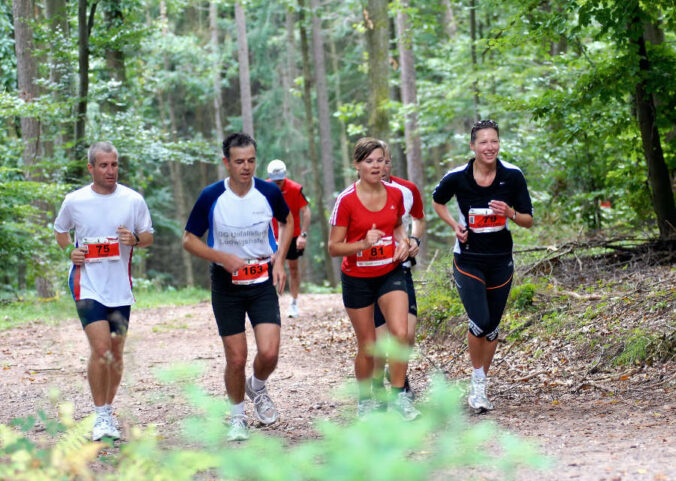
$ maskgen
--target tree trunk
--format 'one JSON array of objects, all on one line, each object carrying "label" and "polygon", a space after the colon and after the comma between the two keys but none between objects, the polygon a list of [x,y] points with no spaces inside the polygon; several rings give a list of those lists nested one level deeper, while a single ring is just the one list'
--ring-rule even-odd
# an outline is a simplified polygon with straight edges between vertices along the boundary
[{"label": "tree trunk", "polygon": [[[350,156],[345,123],[340,117],[339,119],[340,132],[339,130],[340,152],[342,170],[343,184],[346,188],[353,180],[353,170]],[[337,112],[341,110],[342,106],[340,81],[338,61],[338,55],[336,51],[335,41],[330,36],[329,42],[333,72],[334,72],[334,87],[336,102],[336,106]]]},{"label": "tree trunk", "polygon": [[408,0],[401,0],[401,8],[397,14],[397,25],[401,72],[401,90],[403,106],[407,110],[405,124],[406,154],[408,179],[415,184],[422,192],[424,187],[424,174],[422,160],[421,142],[417,122],[417,102],[416,73],[410,34],[408,32],[408,17],[405,11],[408,6]]},{"label": "tree trunk", "polygon": [[[71,72],[71,67],[69,63],[61,58],[60,52],[67,48],[66,46],[69,38],[69,28],[66,4],[66,0],[47,0],[45,3],[45,11],[49,24],[51,35],[53,40],[50,46],[50,82],[56,86],[54,93],[57,101],[64,102],[72,95],[68,82],[70,75],[63,72]],[[54,146],[60,146],[69,141],[72,135],[67,123],[70,118],[70,111],[59,124],[58,132],[54,139]]]},{"label": "tree trunk", "polygon": [[[175,220],[181,225],[186,222],[187,216],[186,202],[183,183],[182,166],[179,162],[169,161],[168,164],[176,209],[175,212]],[[195,285],[193,263],[193,259],[190,253],[181,248],[181,255],[184,268],[185,278],[186,285],[191,287]],[[167,108],[170,119],[171,136],[177,141],[177,123],[174,109],[170,96],[167,96]],[[165,38],[167,34],[167,26],[166,5],[164,0],[160,1],[160,18],[163,26],[161,31]],[[159,92],[160,111],[164,117],[164,92]],[[164,70],[168,73],[170,66],[165,52],[163,56]]]},{"label": "tree trunk", "polygon": [[[111,78],[121,85],[116,88],[118,96],[123,87],[127,82],[125,63],[125,56],[124,52],[116,42],[108,42],[105,49],[105,55],[107,71]],[[119,29],[123,26],[124,21],[123,14],[120,4],[117,0],[108,0],[103,6],[106,27],[108,31]],[[107,105],[111,112],[115,113],[121,110],[117,102],[113,100],[108,100]]]},{"label": "tree trunk", "polygon": [[75,157],[79,158],[83,156],[86,149],[84,144],[89,84],[88,76],[89,70],[89,37],[94,18],[97,2],[92,3],[89,19],[87,15],[87,0],[79,0],[78,7],[78,39],[79,71],[79,95],[77,107],[77,111],[75,131]]},{"label": "tree trunk", "polygon": [[[223,101],[221,85],[221,66],[219,52],[218,17],[217,4],[213,0],[209,4],[209,18],[210,40],[212,54],[214,58],[214,96],[213,103],[216,134],[216,138],[220,150],[224,137],[223,127],[221,113],[222,113]],[[219,161],[218,166],[218,173],[219,179],[225,178],[225,167],[223,163]]]},{"label": "tree trunk", "polygon": [[[37,61],[34,55],[33,29],[31,25],[34,19],[32,1],[28,0],[14,0],[13,5],[14,32],[19,96],[25,103],[30,103],[39,95],[37,81]],[[28,180],[38,181],[42,180],[42,172],[36,169],[36,163],[40,145],[40,124],[37,118],[31,117],[21,117],[20,121],[22,142],[23,146],[22,157],[25,175]],[[35,279],[35,286],[38,297],[43,299],[55,297],[53,285],[49,279],[38,272]],[[46,205],[35,204],[39,212],[46,212]],[[33,261],[37,266],[42,262],[38,257]]]},{"label": "tree trunk", "polygon": [[442,0],[443,12],[443,28],[444,32],[448,39],[451,39],[455,37],[457,30],[457,23],[456,23],[452,6],[450,0]]},{"label": "tree trunk", "polygon": [[389,29],[388,6],[387,0],[368,0],[368,9],[363,12],[365,25],[369,59],[368,63],[369,67],[369,116],[368,121],[369,135],[387,141],[389,140],[389,117],[386,105],[389,99]]},{"label": "tree trunk", "polygon": [[317,108],[319,127],[320,147],[324,200],[326,206],[332,205],[335,187],[335,183],[329,108],[323,35],[321,28],[321,22],[318,16],[319,7],[319,0],[311,0],[312,18],[312,41],[315,72],[315,84],[317,99]]},{"label": "tree trunk", "polygon": [[[33,20],[33,8],[31,0],[13,0],[13,12],[16,56],[17,60],[17,72],[19,95],[24,102],[29,103],[39,96],[37,81],[37,62],[33,54],[35,50],[33,38],[33,30],[31,24]],[[29,179],[35,178],[36,174],[32,170],[38,155],[40,139],[40,128],[39,119],[32,117],[21,117],[20,122],[23,147],[22,159]]]},{"label": "tree trunk", "polygon": [[304,99],[306,133],[308,141],[308,152],[312,167],[317,206],[316,211],[318,215],[323,244],[324,264],[328,281],[331,286],[336,286],[337,277],[335,273],[334,262],[327,250],[329,236],[328,223],[320,172],[320,162],[315,141],[314,126],[314,117],[312,113],[312,78],[310,70],[310,62],[309,47],[305,25],[305,0],[299,0],[299,28],[303,68],[304,86]]},{"label": "tree trunk", "polygon": [[245,14],[240,2],[235,2],[235,15],[238,43],[238,57],[240,90],[243,132],[248,134],[254,136],[251,88],[250,81],[249,57],[246,29],[246,21]]},{"label": "tree trunk", "polygon": [[657,116],[654,98],[647,88],[645,78],[650,75],[651,65],[647,52],[645,39],[642,35],[632,39],[632,43],[638,46],[640,79],[635,88],[637,116],[642,140],[644,154],[648,169],[648,180],[650,185],[653,204],[657,219],[660,236],[663,240],[676,238],[676,209],[673,192],[670,183],[670,175],[665,162],[656,120]]},{"label": "tree trunk", "polygon": [[[470,0],[470,26],[471,48],[471,58],[473,75],[476,79],[478,67],[476,49],[476,43],[477,37],[476,32],[477,28],[476,21],[476,0]],[[476,121],[480,120],[479,105],[479,90],[477,81],[475,79],[472,84],[474,108],[474,120]]]}]

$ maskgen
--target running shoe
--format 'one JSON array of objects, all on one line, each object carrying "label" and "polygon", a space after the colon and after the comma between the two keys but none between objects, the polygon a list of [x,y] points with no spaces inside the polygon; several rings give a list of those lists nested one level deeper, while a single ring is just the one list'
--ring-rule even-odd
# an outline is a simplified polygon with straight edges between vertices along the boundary
[{"label": "running shoe", "polygon": [[252,386],[252,377],[246,378],[245,387],[246,393],[254,403],[254,413],[259,422],[268,425],[274,423],[278,418],[278,412],[267,392],[267,388],[265,387],[261,390],[255,391]]},{"label": "running shoe", "polygon": [[414,391],[413,391],[409,381],[409,379],[407,373],[405,377],[404,392],[405,392],[411,397],[411,401],[415,399],[415,395]]},{"label": "running shoe", "polygon": [[297,304],[293,303],[291,303],[287,312],[287,314],[289,318],[294,318],[299,316],[299,312]]},{"label": "running shoe", "polygon": [[420,412],[414,407],[412,398],[407,392],[403,391],[398,394],[393,403],[390,405],[394,411],[395,411],[401,416],[404,421],[411,421],[415,419],[420,416]]},{"label": "running shoe", "polygon": [[358,401],[357,411],[357,415],[358,419],[362,420],[371,413],[378,409],[378,403],[372,399],[369,398]]},{"label": "running shoe", "polygon": [[105,415],[101,415],[96,417],[92,433],[92,441],[98,441],[105,437],[115,439],[119,439],[120,435],[118,429],[112,425],[112,422],[109,416]]},{"label": "running shoe", "polygon": [[106,411],[109,417],[110,417],[111,423],[115,428],[119,429],[119,422],[116,415],[113,411],[112,406],[108,405]]},{"label": "running shoe", "polygon": [[477,411],[484,411],[493,410],[494,408],[493,404],[488,399],[486,395],[487,377],[479,377],[471,376],[470,393],[468,397],[468,403],[470,407]]},{"label": "running shoe", "polygon": [[249,439],[249,434],[246,417],[245,415],[235,415],[231,417],[231,425],[228,434],[228,441],[243,441]]}]

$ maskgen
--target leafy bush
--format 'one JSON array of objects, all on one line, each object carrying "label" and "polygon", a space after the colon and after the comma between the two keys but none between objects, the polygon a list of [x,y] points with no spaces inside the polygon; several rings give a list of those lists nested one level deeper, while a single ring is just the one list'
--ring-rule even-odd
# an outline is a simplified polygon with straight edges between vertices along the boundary
[{"label": "leafy bush", "polygon": [[[75,424],[69,414],[73,406],[62,405],[63,421],[56,426],[68,428],[52,447],[40,447],[49,444],[43,440],[39,443],[30,442],[24,433],[32,423],[23,424],[24,432],[5,425],[0,426],[0,479],[61,480],[83,479],[98,480],[190,480],[206,476],[210,479],[271,481],[296,480],[408,480],[447,479],[466,469],[501,472],[501,479],[513,478],[519,467],[544,469],[550,461],[538,454],[532,445],[500,430],[491,422],[468,422],[463,412],[460,389],[449,385],[441,377],[434,379],[427,400],[420,405],[423,416],[414,423],[403,423],[395,413],[376,413],[362,421],[318,422],[316,426],[321,436],[288,447],[281,439],[253,433],[249,442],[234,449],[227,441],[227,424],[223,421],[229,407],[225,399],[212,397],[191,383],[198,371],[192,366],[183,366],[161,373],[163,380],[183,383],[183,393],[199,413],[183,421],[183,434],[195,449],[161,446],[154,428],[131,428],[128,442],[121,447],[119,455],[110,457],[111,469],[106,472],[92,472],[90,464],[103,444],[86,442],[85,437],[91,427],[91,418]],[[64,429],[50,429],[51,434],[61,433]]]}]

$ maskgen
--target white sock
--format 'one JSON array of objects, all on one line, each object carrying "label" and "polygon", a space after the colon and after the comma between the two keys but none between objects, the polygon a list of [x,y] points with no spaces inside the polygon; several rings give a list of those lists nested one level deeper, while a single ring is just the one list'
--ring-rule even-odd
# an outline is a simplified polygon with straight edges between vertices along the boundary
[{"label": "white sock", "polygon": [[473,372],[472,376],[479,379],[487,377],[482,366],[479,368],[473,368]]},{"label": "white sock", "polygon": [[113,409],[111,404],[105,404],[104,407],[106,409],[106,413],[110,415],[114,414],[113,413]]},{"label": "white sock", "polygon": [[252,375],[252,386],[253,390],[258,392],[265,388],[266,381],[258,379],[255,375]]},{"label": "white sock", "polygon": [[231,405],[231,416],[245,416],[244,409],[244,400],[240,403]]},{"label": "white sock", "polygon": [[109,415],[108,414],[107,408],[106,406],[108,405],[104,405],[100,406],[94,406],[94,410],[97,418],[101,417]]},{"label": "white sock", "polygon": [[293,305],[297,305],[297,298],[292,298],[291,304]]}]

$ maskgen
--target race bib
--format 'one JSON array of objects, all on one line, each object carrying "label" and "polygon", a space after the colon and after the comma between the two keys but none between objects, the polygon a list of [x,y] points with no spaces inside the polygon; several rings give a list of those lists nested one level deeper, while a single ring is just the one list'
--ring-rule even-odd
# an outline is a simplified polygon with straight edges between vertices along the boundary
[{"label": "race bib", "polygon": [[369,248],[357,253],[357,261],[356,263],[358,267],[370,267],[379,266],[392,263],[394,255],[395,247],[392,236],[385,237],[382,237],[379,241]]},{"label": "race bib", "polygon": [[506,222],[506,217],[495,214],[491,209],[470,208],[469,213],[469,229],[476,233],[486,233],[499,231],[505,228]]},{"label": "race bib", "polygon": [[247,261],[247,265],[241,268],[232,274],[232,282],[236,285],[248,285],[261,283],[269,279],[269,269],[268,265],[269,259],[261,260],[254,259]]},{"label": "race bib", "polygon": [[120,257],[119,240],[118,236],[110,236],[106,237],[89,237],[83,238],[81,245],[79,247],[86,249],[85,258],[85,263],[118,261]]}]

